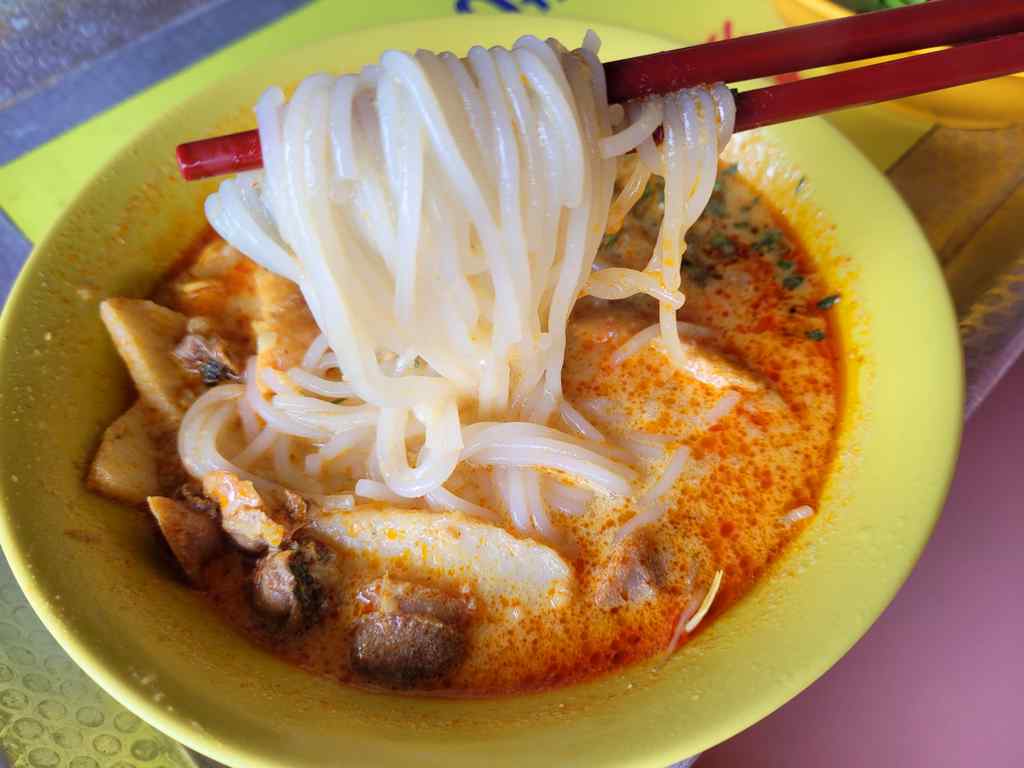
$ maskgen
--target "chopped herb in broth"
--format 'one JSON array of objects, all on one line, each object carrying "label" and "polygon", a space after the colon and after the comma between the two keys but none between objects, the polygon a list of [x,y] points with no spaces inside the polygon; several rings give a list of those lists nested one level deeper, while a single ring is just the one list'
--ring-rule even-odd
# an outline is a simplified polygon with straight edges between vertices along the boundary
[{"label": "chopped herb in broth", "polygon": [[[781,294],[793,294],[806,301],[816,295],[826,297],[811,305],[823,310],[831,308],[839,299],[838,294],[829,294],[815,273],[800,244],[768,202],[739,175],[737,164],[720,167],[714,193],[704,213],[686,236],[687,247],[683,257],[683,289],[687,294],[687,307],[701,300],[703,293],[734,272],[729,279],[753,279],[753,273],[772,273]],[[601,263],[642,269],[651,258],[654,240],[663,211],[660,179],[653,176],[641,200],[615,236],[606,237],[599,252]],[[802,338],[813,329],[803,307],[787,305],[780,315],[769,320],[758,318],[756,322],[783,326],[789,334]],[[740,273],[748,274],[751,278],[739,278]]]},{"label": "chopped herb in broth", "polygon": [[787,275],[783,280],[783,286],[788,290],[793,290],[801,286],[804,282],[805,278],[801,275]]}]

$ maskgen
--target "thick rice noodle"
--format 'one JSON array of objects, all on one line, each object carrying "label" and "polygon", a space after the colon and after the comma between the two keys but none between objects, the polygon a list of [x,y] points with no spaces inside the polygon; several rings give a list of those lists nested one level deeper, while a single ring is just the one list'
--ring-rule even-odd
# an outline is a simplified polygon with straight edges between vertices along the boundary
[{"label": "thick rice noodle", "polygon": [[[265,168],[226,180],[206,202],[207,217],[219,234],[261,266],[297,284],[322,332],[291,371],[259,371],[252,359],[243,385],[219,385],[191,406],[178,443],[187,469],[194,474],[227,468],[264,486],[283,484],[330,499],[422,500],[421,505],[487,516],[487,509],[444,488],[462,461],[494,467],[494,496],[517,529],[542,539],[556,538],[548,509],[582,510],[586,496],[557,489],[548,502],[539,468],[570,473],[589,494],[633,495],[634,474],[596,428],[563,399],[561,377],[569,315],[583,293],[613,300],[644,293],[659,301],[661,343],[672,362],[684,370],[686,351],[679,341],[675,311],[686,301],[679,277],[686,232],[710,200],[719,153],[730,138],[734,116],[732,94],[721,85],[691,89],[612,111],[593,34],[573,53],[556,41],[524,36],[511,49],[475,47],[462,59],[450,53],[388,51],[356,75],[311,75],[287,102],[280,88],[267,89],[255,107]],[[665,177],[665,215],[652,261],[644,271],[593,268],[605,228],[616,230],[653,173]],[[612,204],[618,158],[635,149],[640,156],[636,172]],[[232,461],[221,447],[221,431],[240,418],[247,443]]]}]

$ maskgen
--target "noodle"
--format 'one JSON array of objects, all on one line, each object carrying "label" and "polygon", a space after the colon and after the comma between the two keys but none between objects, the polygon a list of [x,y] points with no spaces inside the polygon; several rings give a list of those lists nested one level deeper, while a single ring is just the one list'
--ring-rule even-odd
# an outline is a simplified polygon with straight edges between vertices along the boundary
[{"label": "noodle", "polygon": [[[660,323],[648,327],[635,334],[614,352],[610,358],[612,365],[619,365],[640,351],[653,341],[663,331]],[[710,329],[689,323],[676,322],[677,333],[700,337],[708,337],[713,333]]]},{"label": "noodle", "polygon": [[619,231],[627,214],[641,198],[651,176],[651,172],[642,161],[638,161],[630,178],[624,186],[620,194],[612,203],[606,228],[607,234],[614,234]]},{"label": "noodle", "polygon": [[405,503],[407,500],[391,491],[385,484],[374,480],[364,478],[357,481],[355,488],[355,495],[361,497],[377,501],[399,504]]},{"label": "noodle", "polygon": [[559,407],[559,412],[562,419],[566,425],[571,427],[581,437],[603,443],[605,439],[601,432],[592,424],[567,400],[563,399]]},{"label": "noodle", "polygon": [[685,469],[690,457],[689,447],[684,446],[677,449],[672,453],[664,470],[655,483],[637,499],[638,512],[616,532],[616,538],[622,540],[634,531],[644,526],[658,521],[665,513],[667,506],[663,498],[673,487]]},{"label": "noodle", "polygon": [[700,417],[700,425],[706,430],[717,423],[731,413],[739,403],[741,399],[741,395],[735,391],[728,391],[718,400],[712,408]]},{"label": "noodle", "polygon": [[344,382],[332,381],[321,377],[300,368],[294,368],[288,371],[288,377],[294,384],[311,393],[329,398],[344,398],[354,396],[354,391],[351,386]]},{"label": "noodle", "polygon": [[811,518],[814,514],[814,509],[807,505],[802,505],[791,510],[780,518],[780,522],[784,525],[789,526],[801,520]]},{"label": "noodle", "polygon": [[443,487],[441,487],[432,491],[426,495],[426,500],[431,509],[445,509],[452,510],[491,521],[496,521],[497,517],[491,510],[473,503],[449,491]]},{"label": "noodle", "polygon": [[585,294],[608,300],[620,300],[638,293],[645,293],[677,310],[683,306],[685,298],[679,290],[673,291],[665,289],[654,275],[626,268],[611,267],[598,270],[592,273],[585,286]]},{"label": "noodle", "polygon": [[[620,363],[658,336],[672,363],[687,370],[687,352],[678,335],[707,333],[674,319],[685,300],[680,274],[686,232],[709,201],[719,152],[729,140],[735,115],[731,92],[719,83],[627,105],[614,131],[595,34],[589,33],[582,48],[571,53],[555,41],[524,37],[510,49],[474,47],[463,60],[451,54],[387,52],[356,75],[308,77],[286,103],[281,89],[269,88],[256,107],[265,169],[226,180],[205,205],[210,223],[226,240],[265,268],[297,283],[321,332],[296,367],[283,371],[247,365],[244,386],[220,385],[189,408],[179,440],[183,462],[192,474],[233,467],[216,448],[216,432],[238,415],[246,442],[236,462],[250,468],[269,454],[273,466],[260,481],[322,494],[322,488],[343,488],[324,498],[351,499],[349,493],[391,503],[422,498],[430,506],[486,517],[489,511],[443,488],[460,462],[492,466],[497,495],[518,531],[552,541],[558,537],[544,501],[572,515],[596,493],[630,496],[635,472],[617,459],[625,455],[563,397],[561,377],[569,315],[582,293],[614,301],[643,292],[659,302],[660,322],[629,340],[612,358]],[[647,270],[593,268],[604,231],[614,232],[642,194],[652,172],[665,176],[665,215],[652,263]],[[617,159],[634,148],[641,157],[630,179],[613,202]],[[540,467],[570,474],[588,490],[541,482]],[[663,449],[633,435],[625,445],[647,459]],[[668,465],[681,471],[683,449],[678,449]],[[323,376],[330,369],[340,370],[341,381]]]},{"label": "noodle", "polygon": [[259,433],[234,460],[240,466],[247,467],[260,458],[272,447],[279,434],[273,427],[266,426]]},{"label": "noodle", "polygon": [[719,589],[724,573],[722,570],[717,570],[707,591],[697,611],[684,625],[684,630],[689,634],[695,630],[709,610]]},{"label": "noodle", "polygon": [[661,125],[663,116],[663,103],[658,99],[652,99],[643,103],[634,122],[620,132],[602,139],[599,143],[602,156],[607,157],[615,157],[620,156],[634,149]]},{"label": "noodle", "polygon": [[566,485],[549,479],[545,481],[543,492],[546,500],[550,505],[569,516],[578,516],[582,514],[595,495],[589,490]]}]

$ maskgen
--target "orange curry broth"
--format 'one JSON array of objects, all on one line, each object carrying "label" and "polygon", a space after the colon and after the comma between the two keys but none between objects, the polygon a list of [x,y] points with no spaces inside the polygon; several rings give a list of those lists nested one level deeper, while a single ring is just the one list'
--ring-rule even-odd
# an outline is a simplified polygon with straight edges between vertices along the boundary
[{"label": "orange curry broth", "polygon": [[[780,517],[800,504],[815,507],[831,463],[841,398],[837,332],[828,311],[831,293],[790,226],[730,167],[724,168],[710,205],[688,236],[682,286],[688,297],[678,319],[715,329],[713,345],[765,382],[762,395],[746,395],[732,411],[706,430],[694,429],[691,418],[712,408],[723,393],[675,371],[654,345],[614,367],[608,356],[633,334],[657,321],[657,306],[644,296],[614,303],[581,299],[571,321],[563,380],[567,398],[577,406],[586,401],[612,401],[621,427],[677,438],[669,447],[686,446],[703,475],[693,487],[683,487],[672,507],[651,530],[670,554],[674,571],[653,599],[641,604],[599,609],[593,602],[611,557],[609,544],[616,528],[634,514],[629,504],[599,509],[585,520],[552,512],[553,522],[581,540],[572,561],[579,591],[566,609],[525,615],[515,626],[489,627],[485,611],[470,633],[466,663],[431,690],[440,694],[483,695],[547,688],[589,678],[665,651],[683,607],[707,588],[715,569],[725,570],[721,588],[703,627],[745,594],[809,522],[782,525]],[[262,646],[313,673],[356,684],[347,660],[357,588],[380,573],[376,564],[367,561],[354,582],[343,588],[334,613],[306,632],[290,636],[273,628],[252,609],[250,579],[255,560],[233,550],[207,566],[208,596],[219,615]],[[194,249],[155,294],[155,299],[186,314],[212,317],[217,330],[252,348],[252,263],[244,259],[205,287],[193,269],[199,251],[222,246],[212,234]],[[653,182],[618,234],[605,239],[597,258],[604,264],[643,268],[650,256],[661,215],[660,183]],[[618,428],[598,423],[613,440]],[[647,473],[654,482],[657,464]]]}]

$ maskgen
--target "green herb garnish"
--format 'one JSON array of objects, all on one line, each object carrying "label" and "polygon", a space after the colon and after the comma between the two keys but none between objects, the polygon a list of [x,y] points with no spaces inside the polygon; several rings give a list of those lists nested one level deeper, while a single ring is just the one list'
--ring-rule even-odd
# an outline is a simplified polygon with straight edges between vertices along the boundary
[{"label": "green herb garnish", "polygon": [[681,263],[683,269],[687,274],[690,280],[700,286],[705,286],[709,279],[721,279],[721,275],[711,267],[699,262],[684,257]]},{"label": "green herb garnish", "polygon": [[818,342],[823,341],[826,337],[825,331],[818,329],[812,329],[814,330],[806,331],[805,336],[810,340]]},{"label": "green herb garnish", "polygon": [[834,306],[840,299],[840,294],[832,294],[819,300],[816,305],[820,310],[827,310]]},{"label": "green herb garnish", "polygon": [[727,211],[723,202],[719,198],[718,200],[714,195],[710,200],[705,210],[712,215],[719,218],[725,217]]},{"label": "green herb garnish", "polygon": [[709,240],[711,247],[723,254],[728,256],[734,254],[736,250],[734,243],[725,235],[721,232],[717,231],[712,234]]},{"label": "green herb garnish", "polygon": [[779,259],[776,263],[780,269],[788,271],[794,266],[793,262],[785,259]]},{"label": "green herb garnish", "polygon": [[741,206],[739,211],[746,213],[750,212],[760,201],[760,195],[756,195],[749,203]]},{"label": "green herb garnish", "polygon": [[738,163],[734,163],[727,166],[721,170],[721,175],[725,176],[732,175],[738,172]]},{"label": "green herb garnish", "polygon": [[767,249],[776,247],[782,242],[783,238],[781,231],[774,229],[767,229],[755,243],[755,247],[761,249]]},{"label": "green herb garnish", "polygon": [[789,290],[795,289],[803,283],[805,278],[801,275],[790,275],[784,278],[783,283],[783,287]]},{"label": "green herb garnish", "polygon": [[229,379],[231,371],[223,362],[214,359],[210,359],[202,362],[199,367],[199,372],[202,379],[203,383],[209,386],[219,383],[223,380]]},{"label": "green herb garnish", "polygon": [[617,240],[620,234],[619,232],[614,233],[605,235],[601,243],[601,247],[609,247],[613,245]]}]

